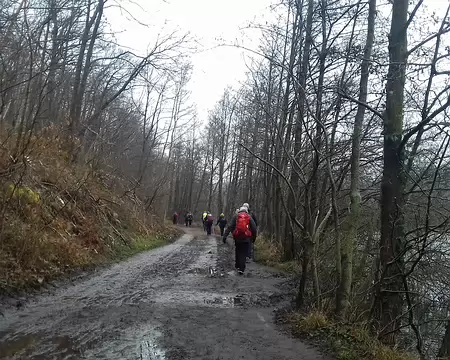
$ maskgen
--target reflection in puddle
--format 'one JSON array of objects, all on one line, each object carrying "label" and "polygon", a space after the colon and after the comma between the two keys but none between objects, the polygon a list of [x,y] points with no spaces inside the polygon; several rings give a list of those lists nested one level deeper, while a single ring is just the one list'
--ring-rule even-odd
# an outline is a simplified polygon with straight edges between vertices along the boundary
[{"label": "reflection in puddle", "polygon": [[219,293],[215,293],[196,291],[175,291],[172,289],[169,291],[162,293],[158,293],[158,296],[151,299],[153,303],[157,303],[163,304],[166,306],[170,304],[178,304],[184,306],[194,306],[199,305],[217,307],[232,307],[247,304],[250,302],[248,295],[241,294]]},{"label": "reflection in puddle", "polygon": [[238,295],[232,297],[228,296],[216,297],[212,299],[205,299],[204,301],[206,304],[223,306],[228,307],[233,307],[241,305],[243,305],[244,301],[244,300],[243,296]]},{"label": "reflection in puddle", "polygon": [[215,267],[210,266],[208,269],[202,268],[193,268],[187,271],[188,274],[192,274],[206,276],[212,278],[219,277],[223,277],[226,275],[221,271]]},{"label": "reflection in puddle", "polygon": [[156,339],[161,336],[161,333],[153,329],[148,332],[144,337],[145,339],[141,341],[140,346],[140,360],[165,360],[166,356],[165,351],[158,346]]},{"label": "reflection in puddle", "polygon": [[165,352],[161,349],[159,349],[155,343],[151,341],[147,340],[141,343],[140,350],[140,359],[143,360],[164,360],[165,358]]}]

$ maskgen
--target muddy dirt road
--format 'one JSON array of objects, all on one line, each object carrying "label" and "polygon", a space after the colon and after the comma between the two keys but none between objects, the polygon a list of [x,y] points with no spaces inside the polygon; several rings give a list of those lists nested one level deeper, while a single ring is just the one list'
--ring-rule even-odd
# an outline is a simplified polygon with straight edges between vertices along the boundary
[{"label": "muddy dirt road", "polygon": [[39,296],[20,309],[11,309],[4,312],[4,317],[0,317],[0,359],[139,359],[152,360],[193,359],[289,359],[308,360],[325,359],[317,351],[278,331],[272,321],[274,308],[280,305],[285,299],[278,286],[285,280],[276,273],[255,264],[250,264],[248,273],[243,277],[235,275],[233,269],[231,240],[229,245],[222,245],[216,236],[207,238],[201,230],[192,228],[176,242],[165,247],[139,255],[69,286],[54,290],[51,294]]}]

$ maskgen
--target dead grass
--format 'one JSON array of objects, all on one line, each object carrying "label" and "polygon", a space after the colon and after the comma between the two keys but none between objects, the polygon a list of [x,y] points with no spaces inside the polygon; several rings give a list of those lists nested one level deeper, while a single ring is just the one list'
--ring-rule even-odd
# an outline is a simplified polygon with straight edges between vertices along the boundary
[{"label": "dead grass", "polygon": [[143,211],[137,200],[117,195],[105,179],[109,175],[94,171],[88,166],[75,166],[69,163],[62,141],[50,131],[44,137],[32,139],[32,147],[26,159],[19,162],[14,162],[6,144],[0,151],[0,179],[3,184],[0,189],[0,293],[11,293],[31,287],[38,287],[47,281],[70,271],[116,260],[165,244],[177,234],[175,229],[156,222]]},{"label": "dead grass", "polygon": [[257,262],[267,266],[273,267],[285,272],[290,273],[299,273],[300,269],[299,265],[297,261],[293,261],[283,262],[282,257],[281,247],[272,240],[264,235],[260,235],[257,239],[255,243],[255,258]]},{"label": "dead grass", "polygon": [[373,360],[418,360],[418,358],[412,354],[404,352],[398,349],[393,349],[384,345],[371,335],[367,328],[362,324],[347,325],[337,324],[332,321],[324,314],[318,311],[313,311],[306,315],[295,312],[291,313],[287,316],[287,321],[295,335],[303,338],[314,339],[324,343],[334,354],[340,360],[358,360],[362,359]]}]

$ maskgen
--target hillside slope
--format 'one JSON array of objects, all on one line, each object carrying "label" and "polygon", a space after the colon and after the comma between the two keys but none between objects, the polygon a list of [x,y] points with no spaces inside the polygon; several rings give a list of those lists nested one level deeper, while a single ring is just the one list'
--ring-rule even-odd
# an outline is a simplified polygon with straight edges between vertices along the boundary
[{"label": "hillside slope", "polygon": [[139,199],[118,186],[125,183],[113,175],[86,165],[75,165],[70,162],[62,140],[56,135],[49,133],[45,137],[31,138],[27,153],[14,157],[13,146],[7,146],[12,140],[4,141],[0,150],[0,177],[2,185],[0,191],[0,294],[13,293],[29,287],[38,287],[48,280],[70,271],[116,260],[142,250],[155,247],[165,243],[175,236],[177,230],[164,225],[162,221],[145,212]]}]

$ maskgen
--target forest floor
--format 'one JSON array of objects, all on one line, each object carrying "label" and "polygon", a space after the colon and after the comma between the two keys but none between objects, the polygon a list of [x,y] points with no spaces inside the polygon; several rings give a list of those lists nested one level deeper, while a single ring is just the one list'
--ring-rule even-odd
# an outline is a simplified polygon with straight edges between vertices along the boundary
[{"label": "forest floor", "polygon": [[274,310],[288,304],[292,297],[290,279],[278,271],[253,263],[249,264],[247,273],[243,276],[236,276],[233,267],[233,247],[231,243],[223,245],[217,236],[207,237],[199,228],[189,228],[179,240],[166,246],[137,255],[127,260],[77,280],[71,285],[63,283],[40,295],[3,308],[3,315],[0,319],[0,359],[167,359],[297,359],[306,360],[329,359],[313,348],[281,331],[274,322]]}]

